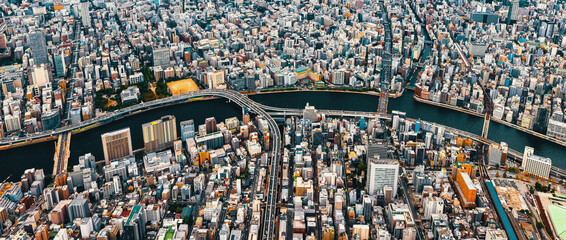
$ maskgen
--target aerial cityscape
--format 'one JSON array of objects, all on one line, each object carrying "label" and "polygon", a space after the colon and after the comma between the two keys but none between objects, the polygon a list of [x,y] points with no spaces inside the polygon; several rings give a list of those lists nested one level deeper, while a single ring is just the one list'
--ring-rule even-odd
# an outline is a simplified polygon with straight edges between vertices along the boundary
[{"label": "aerial cityscape", "polygon": [[68,240],[73,239],[119,240],[461,240],[566,240],[566,1],[517,0],[487,1],[471,0],[148,0],[1,0],[0,5],[0,173],[0,239]]}]

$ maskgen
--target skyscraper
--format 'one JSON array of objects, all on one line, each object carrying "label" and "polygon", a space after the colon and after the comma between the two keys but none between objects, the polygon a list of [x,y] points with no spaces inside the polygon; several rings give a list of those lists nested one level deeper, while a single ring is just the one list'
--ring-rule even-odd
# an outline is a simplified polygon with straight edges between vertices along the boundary
[{"label": "skyscraper", "polygon": [[509,3],[509,7],[507,20],[507,24],[511,24],[515,22],[520,18],[518,18],[519,2],[516,0],[511,0]]},{"label": "skyscraper", "polygon": [[107,165],[111,162],[109,161],[116,159],[128,156],[133,155],[132,145],[130,132],[130,128],[123,129],[101,135],[104,155],[105,161]]},{"label": "skyscraper", "polygon": [[90,27],[91,25],[90,11],[89,6],[90,8],[90,3],[91,2],[82,0],[79,5],[79,14],[81,18],[83,26]]},{"label": "skyscraper", "polygon": [[545,107],[541,106],[539,106],[537,110],[536,118],[534,123],[533,130],[540,133],[546,133],[548,124],[550,117],[551,112],[549,106]]},{"label": "skyscraper", "polygon": [[389,160],[371,159],[368,165],[367,172],[367,189],[369,194],[375,194],[386,186],[390,186],[393,190],[393,194],[392,198],[396,196],[398,186],[399,170],[399,163],[394,160]]},{"label": "skyscraper", "polygon": [[158,120],[143,124],[142,128],[144,143],[144,148],[146,153],[159,151],[169,147],[172,147],[173,143],[177,138],[176,120],[174,116],[170,115],[167,115]]},{"label": "skyscraper", "polygon": [[32,55],[35,64],[42,64],[49,63],[48,56],[47,47],[45,37],[45,35],[42,30],[39,29],[32,32],[28,35],[29,40],[29,44],[32,51]]},{"label": "skyscraper", "polygon": [[206,130],[207,134],[211,133],[216,132],[216,121],[214,117],[210,117],[205,120]]}]

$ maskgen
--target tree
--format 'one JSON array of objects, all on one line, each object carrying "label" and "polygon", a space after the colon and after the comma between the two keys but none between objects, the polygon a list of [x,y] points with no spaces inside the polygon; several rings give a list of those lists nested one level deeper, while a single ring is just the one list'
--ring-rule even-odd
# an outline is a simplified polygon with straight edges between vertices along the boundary
[{"label": "tree", "polygon": [[529,186],[529,190],[531,194],[534,194],[534,188],[531,186]]},{"label": "tree", "polygon": [[503,178],[507,178],[508,176],[507,177],[507,172],[506,170],[503,174]]},{"label": "tree", "polygon": [[358,173],[359,172],[361,172],[367,169],[367,165],[364,163],[359,163],[357,166]]},{"label": "tree", "polygon": [[497,177],[500,177],[499,171],[498,173],[497,171],[495,176]]}]

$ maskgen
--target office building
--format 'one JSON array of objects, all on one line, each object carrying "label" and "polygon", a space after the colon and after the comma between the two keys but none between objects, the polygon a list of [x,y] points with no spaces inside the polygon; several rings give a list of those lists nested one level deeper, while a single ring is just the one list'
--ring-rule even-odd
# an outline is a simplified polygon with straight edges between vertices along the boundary
[{"label": "office building", "polygon": [[158,48],[154,48],[153,51],[153,66],[166,66],[170,64],[170,49],[167,47],[162,47]]},{"label": "office building", "polygon": [[70,219],[73,220],[77,218],[81,218],[90,217],[90,213],[89,204],[88,200],[84,198],[77,198],[73,200],[72,201],[68,206]]},{"label": "office building", "polygon": [[119,130],[112,132],[106,133],[101,136],[105,161],[107,166],[112,160],[134,155],[133,154],[131,136],[129,127],[124,129]]},{"label": "office building", "polygon": [[525,165],[526,163],[525,158],[526,160],[528,156],[534,155],[534,148],[527,146],[525,146],[523,156],[522,160],[523,159],[521,167],[524,169],[525,169]]},{"label": "office building", "polygon": [[16,115],[12,115],[8,114],[9,115],[5,115],[4,120],[5,125],[7,133],[18,131],[21,129],[20,116]]},{"label": "office building", "polygon": [[194,138],[195,136],[195,129],[194,122],[191,118],[191,120],[187,120],[180,123],[181,134],[181,138],[183,142],[187,140],[187,139]]},{"label": "office building", "polygon": [[368,163],[367,174],[367,180],[366,187],[369,194],[373,195],[384,188],[386,186],[393,188],[393,197],[395,197],[397,192],[398,187],[399,173],[399,163],[394,160],[387,160],[373,159]]},{"label": "office building", "polygon": [[547,178],[549,177],[552,166],[552,160],[549,158],[547,158],[535,155],[530,155],[525,159],[523,159],[524,165],[524,170],[528,172],[541,177]]},{"label": "office building", "polygon": [[146,153],[154,152],[162,150],[173,146],[173,142],[178,139],[177,138],[176,120],[174,116],[170,115],[167,115],[158,120],[143,124],[142,128],[144,143],[144,148]]},{"label": "office building", "polygon": [[550,119],[548,123],[547,131],[546,134],[550,137],[558,139],[564,141],[566,141],[566,123],[563,122]]},{"label": "office building", "polygon": [[40,29],[38,29],[28,34],[28,38],[30,47],[32,51],[32,56],[34,60],[34,64],[38,65],[41,64],[45,64],[49,63],[47,46],[46,43],[45,36],[44,32]]},{"label": "office building", "polygon": [[197,136],[195,140],[197,145],[204,144],[207,146],[207,149],[215,149],[219,148],[223,146],[224,142],[223,134],[220,132],[216,132],[201,136],[202,135]]},{"label": "office building", "polygon": [[501,142],[501,144],[493,144],[489,146],[488,155],[488,160],[490,165],[505,164],[507,156],[508,147],[506,143],[505,142]]},{"label": "office building", "polygon": [[85,27],[89,28],[91,25],[90,8],[89,10],[90,5],[90,1],[85,0],[81,0],[81,1],[79,4],[79,14],[81,18],[82,22],[82,23]]},{"label": "office building", "polygon": [[55,110],[44,111],[41,115],[41,120],[44,132],[46,130],[53,130],[59,127],[61,122],[60,117],[58,110],[54,109]]},{"label": "office building", "polygon": [[123,227],[123,232],[122,239],[127,240],[140,240],[144,239],[145,233],[145,221],[144,210],[141,205],[135,205],[132,209]]}]

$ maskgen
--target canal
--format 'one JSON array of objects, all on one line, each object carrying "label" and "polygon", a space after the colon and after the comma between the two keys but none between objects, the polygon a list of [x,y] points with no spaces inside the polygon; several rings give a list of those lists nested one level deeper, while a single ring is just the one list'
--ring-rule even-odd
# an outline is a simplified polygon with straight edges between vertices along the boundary
[{"label": "canal", "polygon": [[[76,164],[79,156],[90,152],[99,160],[103,159],[100,135],[104,133],[127,127],[131,128],[132,140],[134,149],[143,148],[141,124],[157,119],[164,115],[174,115],[177,120],[177,126],[182,121],[194,118],[195,124],[203,124],[206,117],[214,116],[219,121],[235,116],[241,119],[241,110],[235,103],[229,103],[224,99],[215,99],[213,100],[199,101],[174,105],[137,114],[79,134],[73,135],[71,141],[71,154],[69,166]],[[308,103],[319,109],[354,110],[376,112],[378,104],[378,97],[373,95],[338,92],[305,92],[293,92],[261,94],[250,96],[251,99],[266,105],[280,107],[303,108]],[[480,135],[484,119],[460,112],[418,102],[412,99],[412,92],[408,91],[401,98],[389,99],[388,111],[397,110],[406,112],[408,117],[438,123]],[[0,170],[0,181],[12,173],[12,180],[18,180],[24,170],[30,168],[43,168],[46,174],[51,174],[53,165],[54,142],[46,142],[28,146],[7,150],[0,152],[0,158],[5,162],[5,167]],[[566,156],[566,148],[530,135],[498,123],[492,122],[490,126],[489,138],[497,142],[506,141],[510,148],[522,152],[525,146],[535,147],[535,154],[553,159],[553,165],[562,168],[566,168],[566,162],[562,156]]]}]

